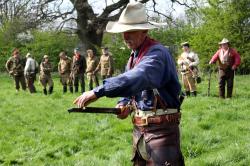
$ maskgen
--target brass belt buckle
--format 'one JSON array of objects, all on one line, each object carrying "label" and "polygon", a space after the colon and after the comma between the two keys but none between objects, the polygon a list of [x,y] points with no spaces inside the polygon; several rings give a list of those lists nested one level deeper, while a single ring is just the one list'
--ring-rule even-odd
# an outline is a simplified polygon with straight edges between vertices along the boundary
[{"label": "brass belt buckle", "polygon": [[148,124],[148,117],[146,116],[147,117],[142,117],[141,119],[141,123],[138,125],[137,126],[141,127],[149,125]]}]

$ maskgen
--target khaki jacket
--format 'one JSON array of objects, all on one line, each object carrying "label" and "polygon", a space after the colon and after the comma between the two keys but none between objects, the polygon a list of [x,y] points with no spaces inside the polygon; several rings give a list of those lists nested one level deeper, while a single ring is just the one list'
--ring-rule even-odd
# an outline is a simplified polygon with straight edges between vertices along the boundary
[{"label": "khaki jacket", "polygon": [[113,59],[111,55],[102,55],[100,59],[100,61],[96,69],[96,71],[97,71],[101,70],[101,75],[104,76],[109,75],[109,76],[113,74]]},{"label": "khaki jacket", "polygon": [[67,57],[64,61],[64,59],[60,59],[59,63],[58,64],[58,71],[60,75],[65,74],[69,74],[71,71],[71,58]]},{"label": "khaki jacket", "polygon": [[90,58],[88,56],[87,60],[87,64],[86,73],[89,74],[94,74],[96,68],[98,64],[98,59],[96,57]]},{"label": "khaki jacket", "polygon": [[42,62],[40,65],[40,75],[43,76],[51,76],[52,66],[53,65],[49,62],[45,63],[47,62]]},{"label": "khaki jacket", "polygon": [[23,75],[24,73],[24,63],[23,63],[24,61],[20,58],[10,57],[6,63],[6,65],[5,65],[7,70],[9,73],[10,74],[14,76]]}]

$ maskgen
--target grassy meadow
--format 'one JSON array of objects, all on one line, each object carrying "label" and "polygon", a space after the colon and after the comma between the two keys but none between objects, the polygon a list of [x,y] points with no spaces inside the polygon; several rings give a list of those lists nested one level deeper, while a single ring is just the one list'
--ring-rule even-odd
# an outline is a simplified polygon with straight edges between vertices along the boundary
[{"label": "grassy meadow", "polygon": [[[52,95],[46,96],[42,94],[42,87],[36,82],[36,87],[39,93],[33,94],[21,91],[17,94],[14,88],[12,79],[6,74],[0,74],[0,165],[20,165],[37,166],[41,165],[56,166],[74,166],[127,166],[131,165],[130,159],[131,155],[131,134],[132,126],[130,118],[123,120],[119,120],[113,115],[79,114],[68,114],[67,109],[75,106],[71,103],[80,94],[62,94],[62,88],[57,77],[54,78],[55,86],[55,90]],[[207,91],[208,81],[204,74],[202,83],[198,87],[198,96],[185,99],[182,108],[181,136],[182,146],[182,150],[185,157],[185,162],[187,166],[250,166],[250,160],[250,76],[237,76],[235,83],[237,87],[233,98],[224,100],[218,98],[218,86],[215,74],[212,78],[211,85],[211,96],[207,98]],[[96,102],[93,106],[106,107],[113,107],[117,100],[104,97]]]}]

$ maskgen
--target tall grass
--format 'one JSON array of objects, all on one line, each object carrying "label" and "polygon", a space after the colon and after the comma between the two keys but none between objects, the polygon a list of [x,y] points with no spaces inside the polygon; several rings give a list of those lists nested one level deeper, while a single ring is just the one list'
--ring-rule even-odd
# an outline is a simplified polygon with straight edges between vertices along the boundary
[{"label": "tall grass", "polygon": [[[34,94],[21,91],[16,94],[11,78],[1,73],[0,80],[0,165],[63,165],[104,166],[108,165],[117,166],[124,166],[131,165],[130,161],[131,151],[131,136],[132,126],[130,118],[123,120],[117,119],[114,115],[86,114],[68,114],[67,109],[75,106],[71,103],[80,94],[62,94],[62,88],[57,77],[55,77],[55,92],[51,95],[46,96],[42,94],[42,87],[36,82],[38,93]],[[250,127],[249,123],[250,117],[250,95],[249,91],[250,77],[246,76],[237,76],[236,81],[237,88],[235,96],[231,99],[222,100],[217,97],[218,85],[217,87],[216,77],[212,77],[211,92],[211,96],[207,98],[207,80],[206,76],[198,89],[198,97],[185,99],[182,108],[181,136],[182,144],[182,150],[185,157],[186,165],[191,166],[214,166],[218,165],[236,166],[248,166],[250,162]],[[117,100],[103,97],[92,106],[109,107],[113,107]]]}]

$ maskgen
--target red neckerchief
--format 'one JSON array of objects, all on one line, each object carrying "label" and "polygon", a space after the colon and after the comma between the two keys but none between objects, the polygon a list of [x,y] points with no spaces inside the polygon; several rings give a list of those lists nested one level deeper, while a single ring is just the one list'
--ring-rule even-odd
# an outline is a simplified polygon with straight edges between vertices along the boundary
[{"label": "red neckerchief", "polygon": [[140,61],[147,52],[151,46],[152,46],[158,43],[157,41],[152,39],[148,37],[147,36],[145,40],[142,44],[140,49],[136,60],[134,64],[133,60],[134,62],[134,53],[132,53],[130,57],[128,62],[129,66],[129,69],[131,69],[140,62]]},{"label": "red neckerchief", "polygon": [[80,54],[75,54],[76,61],[77,60],[81,59],[80,58]]}]

